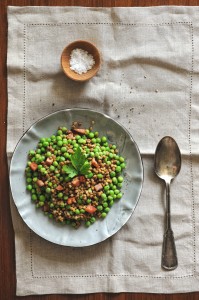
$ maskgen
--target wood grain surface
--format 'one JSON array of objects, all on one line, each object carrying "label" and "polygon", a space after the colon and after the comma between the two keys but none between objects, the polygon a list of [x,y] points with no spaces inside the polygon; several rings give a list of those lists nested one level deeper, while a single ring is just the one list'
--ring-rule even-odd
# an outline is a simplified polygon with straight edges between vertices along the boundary
[{"label": "wood grain surface", "polygon": [[20,297],[16,297],[16,285],[15,262],[14,236],[9,203],[9,185],[7,164],[6,151],[6,136],[7,114],[7,72],[6,68],[7,50],[7,6],[88,6],[100,7],[129,6],[142,6],[175,5],[194,6],[199,5],[199,1],[195,0],[126,0],[73,0],[0,0],[0,105],[0,167],[1,165],[0,174],[0,300],[9,300],[18,299],[31,300],[35,299],[40,300],[110,300],[135,300],[133,299],[142,300],[198,300],[199,298],[199,293],[175,294],[164,295],[162,294],[122,293],[118,294],[108,294],[102,293],[86,295],[48,295]]}]

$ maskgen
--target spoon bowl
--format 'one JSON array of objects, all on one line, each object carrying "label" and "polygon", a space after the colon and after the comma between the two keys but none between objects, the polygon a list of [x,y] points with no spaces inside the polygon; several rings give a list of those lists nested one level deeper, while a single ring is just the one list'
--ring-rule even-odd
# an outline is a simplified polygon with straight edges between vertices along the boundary
[{"label": "spoon bowl", "polygon": [[170,213],[170,184],[172,180],[179,174],[181,167],[181,154],[178,146],[175,140],[171,136],[167,136],[162,138],[158,144],[155,153],[155,159],[154,166],[155,172],[157,176],[164,180],[166,184],[166,220],[164,237],[163,241],[162,256],[162,267],[166,270],[174,270],[178,264],[174,238],[173,233],[171,226]]},{"label": "spoon bowl", "polygon": [[158,176],[162,179],[168,181],[170,181],[176,177],[180,171],[181,167],[181,156],[179,148],[177,144],[173,138],[168,136],[167,136],[163,138],[162,138],[158,144],[156,149],[155,156],[155,171]]}]

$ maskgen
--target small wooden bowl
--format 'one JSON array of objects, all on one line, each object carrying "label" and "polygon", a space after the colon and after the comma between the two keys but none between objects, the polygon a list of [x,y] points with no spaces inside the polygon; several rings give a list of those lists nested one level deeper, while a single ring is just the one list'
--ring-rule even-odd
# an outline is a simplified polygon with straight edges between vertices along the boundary
[{"label": "small wooden bowl", "polygon": [[[100,67],[100,55],[98,49],[91,43],[87,41],[80,40],[70,43],[63,51],[61,57],[61,65],[65,74],[71,79],[77,81],[82,81],[80,82],[86,81],[92,78],[98,71]],[[70,69],[70,56],[72,51],[77,48],[82,49],[86,51],[93,56],[95,63],[93,67],[85,73],[81,74],[79,74],[74,71]]]}]

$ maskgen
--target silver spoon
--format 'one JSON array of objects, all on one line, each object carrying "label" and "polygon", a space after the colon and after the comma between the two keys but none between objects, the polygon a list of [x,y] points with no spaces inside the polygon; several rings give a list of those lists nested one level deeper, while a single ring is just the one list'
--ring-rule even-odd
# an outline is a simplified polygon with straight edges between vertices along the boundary
[{"label": "silver spoon", "polygon": [[155,172],[159,177],[165,181],[166,185],[166,220],[164,236],[163,240],[162,257],[162,268],[169,270],[173,270],[177,267],[178,263],[175,242],[171,226],[170,207],[170,184],[172,180],[177,176],[180,170],[181,166],[181,154],[178,145],[172,137],[167,136],[162,138],[158,144],[155,153]]}]

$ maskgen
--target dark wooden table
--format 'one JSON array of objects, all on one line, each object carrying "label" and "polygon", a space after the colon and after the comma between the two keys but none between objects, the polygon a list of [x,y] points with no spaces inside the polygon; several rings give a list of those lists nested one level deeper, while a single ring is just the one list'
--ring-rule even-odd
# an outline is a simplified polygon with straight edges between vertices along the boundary
[{"label": "dark wooden table", "polygon": [[[147,6],[170,5],[181,5],[194,6],[199,5],[199,1],[195,0],[114,0],[43,0],[0,0],[0,142],[0,198],[0,300],[8,300],[17,299],[22,297],[16,297],[16,285],[14,235],[11,218],[9,202],[9,185],[6,154],[6,136],[7,114],[7,72],[6,68],[7,46],[7,6],[57,6],[97,6],[105,7],[118,6]],[[135,299],[140,300],[150,300],[154,299],[163,300],[199,300],[199,291],[198,293],[178,294],[163,295],[157,294],[143,294],[131,293],[109,294],[102,294],[102,293],[86,295],[53,295],[33,296],[23,297],[24,300],[26,299],[51,300],[59,300],[63,299],[70,300],[108,300],[112,299],[121,300],[131,300]]]}]

